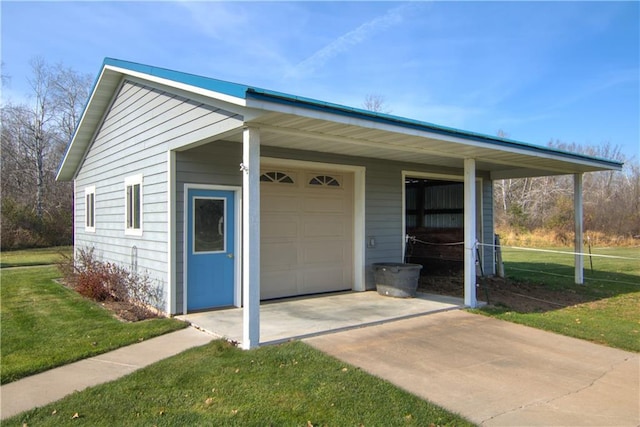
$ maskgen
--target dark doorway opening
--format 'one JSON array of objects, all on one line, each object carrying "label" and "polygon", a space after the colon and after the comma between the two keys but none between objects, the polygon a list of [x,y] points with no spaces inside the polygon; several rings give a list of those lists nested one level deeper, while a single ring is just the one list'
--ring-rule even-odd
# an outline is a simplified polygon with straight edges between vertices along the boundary
[{"label": "dark doorway opening", "polygon": [[405,181],[405,213],[406,235],[409,236],[405,253],[405,262],[423,264],[423,275],[432,276],[457,276],[463,271],[464,249],[464,186],[462,182],[421,178],[407,177]]}]

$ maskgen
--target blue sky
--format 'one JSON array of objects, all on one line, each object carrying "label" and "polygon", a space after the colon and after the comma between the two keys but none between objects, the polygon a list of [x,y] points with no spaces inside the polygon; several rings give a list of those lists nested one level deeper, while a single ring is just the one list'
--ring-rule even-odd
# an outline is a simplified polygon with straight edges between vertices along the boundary
[{"label": "blue sky", "polygon": [[3,74],[11,76],[9,85],[3,89],[3,99],[20,100],[28,91],[29,59],[38,56],[53,64],[60,62],[80,72],[96,76],[105,56],[164,67],[361,108],[367,94],[381,94],[392,114],[492,135],[502,129],[510,138],[541,146],[553,139],[583,145],[598,145],[608,142],[621,147],[625,155],[640,160],[640,2],[614,2],[185,2],[14,2],[2,0],[1,9]]}]

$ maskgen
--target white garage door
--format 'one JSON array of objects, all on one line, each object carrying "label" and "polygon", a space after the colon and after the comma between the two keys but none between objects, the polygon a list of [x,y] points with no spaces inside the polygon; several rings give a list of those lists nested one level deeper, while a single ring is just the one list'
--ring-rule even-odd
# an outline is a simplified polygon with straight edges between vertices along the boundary
[{"label": "white garage door", "polygon": [[269,169],[261,172],[261,299],[266,299],[352,289],[353,283],[353,173],[340,172]]}]

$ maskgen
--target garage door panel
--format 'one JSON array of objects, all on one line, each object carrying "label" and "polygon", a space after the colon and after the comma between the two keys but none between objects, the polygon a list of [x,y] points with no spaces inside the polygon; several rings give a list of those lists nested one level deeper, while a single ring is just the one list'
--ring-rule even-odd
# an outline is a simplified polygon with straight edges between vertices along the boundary
[{"label": "garage door panel", "polygon": [[[261,188],[261,298],[266,299],[351,289],[353,284],[353,178],[350,173],[340,174],[340,187],[325,185],[310,185],[309,180],[299,179],[294,183],[264,182]],[[330,173],[295,171],[286,171],[292,176],[302,177],[331,175]]]},{"label": "garage door panel", "polygon": [[350,283],[345,283],[342,272],[334,268],[324,268],[322,269],[305,270],[304,275],[304,286],[300,288],[300,294],[306,294],[333,291],[345,290],[345,287],[350,288]]},{"label": "garage door panel", "polygon": [[264,244],[261,256],[261,269],[267,271],[279,269],[286,267],[290,269],[295,269],[299,262],[298,259],[298,246],[296,242],[276,242],[274,243]]},{"label": "garage door panel", "polygon": [[299,217],[291,215],[280,216],[273,216],[265,215],[261,218],[263,219],[261,226],[261,238],[268,240],[281,240],[296,239],[299,234]]},{"label": "garage door panel", "polygon": [[[344,214],[346,201],[344,199],[344,194],[343,197],[339,198],[333,197],[306,197],[303,202],[303,209],[305,213],[331,213]],[[333,191],[331,188],[326,191]]]},{"label": "garage door panel", "polygon": [[261,272],[261,299],[271,299],[286,296],[290,296],[298,294],[297,279],[297,275],[288,271],[283,271]]},{"label": "garage door panel", "polygon": [[338,241],[329,241],[327,242],[319,242],[307,245],[303,251],[302,262],[305,266],[324,263],[332,263],[335,269],[341,269],[346,257],[344,242]]},{"label": "garage door panel", "polygon": [[[267,197],[261,198],[261,211],[267,213],[288,213],[286,212],[295,213],[300,211],[301,200],[294,195],[290,194],[283,195],[273,194],[273,190],[270,192],[264,192]],[[290,187],[286,187],[286,189],[294,189]]]},{"label": "garage door panel", "polygon": [[317,221],[305,219],[305,223],[303,225],[303,236],[306,238],[340,238],[347,237],[347,229],[348,225],[343,218],[337,218],[332,221]]}]

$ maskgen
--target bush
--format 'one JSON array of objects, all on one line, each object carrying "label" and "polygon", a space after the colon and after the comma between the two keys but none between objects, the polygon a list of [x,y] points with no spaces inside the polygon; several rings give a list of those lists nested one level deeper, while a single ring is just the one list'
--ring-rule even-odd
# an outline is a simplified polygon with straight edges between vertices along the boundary
[{"label": "bush", "polygon": [[1,233],[2,238],[0,245],[2,250],[48,247],[70,245],[73,241],[71,213],[59,208],[53,208],[45,213],[42,217],[38,217],[32,207],[18,203],[10,197],[3,197],[1,204]]},{"label": "bush", "polygon": [[139,320],[157,316],[163,304],[161,290],[155,285],[148,275],[131,272],[125,268],[113,263],[99,261],[95,256],[93,248],[87,249],[80,248],[77,252],[76,258],[63,255],[64,260],[59,264],[59,268],[64,277],[66,284],[82,295],[93,300],[100,302],[118,302],[121,311],[126,306],[127,316],[120,315],[128,320]]}]

